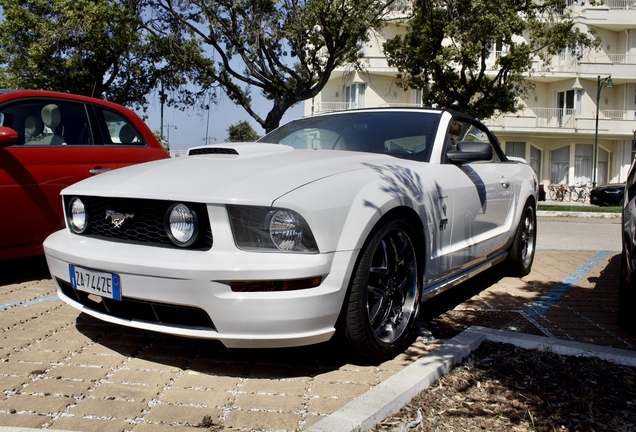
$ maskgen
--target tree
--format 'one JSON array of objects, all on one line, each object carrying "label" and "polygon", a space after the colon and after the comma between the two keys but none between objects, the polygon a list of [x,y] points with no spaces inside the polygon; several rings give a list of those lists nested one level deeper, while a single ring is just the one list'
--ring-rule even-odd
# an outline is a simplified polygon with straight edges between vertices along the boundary
[{"label": "tree", "polygon": [[227,129],[228,133],[228,142],[252,142],[258,140],[260,137],[252,127],[247,121],[244,120],[232,125]]},{"label": "tree", "polygon": [[[241,106],[268,132],[277,127],[285,112],[294,104],[316,96],[328,81],[331,73],[335,68],[350,63],[356,63],[360,57],[361,44],[369,38],[369,29],[380,27],[387,8],[394,0],[263,0],[148,0],[148,14],[153,17],[148,26],[157,37],[171,37],[201,45],[202,52],[214,67],[200,67],[196,83],[208,86],[218,82],[232,101]],[[257,89],[274,105],[264,118],[251,107],[251,88]]]},{"label": "tree", "polygon": [[188,43],[181,44],[178,58],[171,56],[171,46],[176,44],[174,40],[155,40],[144,28],[141,16],[141,6],[138,0],[0,0],[4,18],[0,25],[0,83],[3,88],[26,88],[58,91],[98,97],[135,108],[144,108],[148,105],[147,97],[158,85],[159,80],[163,80],[164,89],[176,93],[180,101],[191,101],[192,92],[183,91],[189,77],[182,71],[191,69],[191,64],[185,64],[191,57],[182,53],[196,53]]},{"label": "tree", "polygon": [[[527,94],[534,87],[523,78],[531,67],[531,61],[535,56],[549,66],[550,57],[565,49],[580,57],[583,48],[597,48],[601,43],[595,36],[582,33],[564,8],[564,0],[476,0],[419,0],[407,27],[407,33],[389,40],[383,45],[390,65],[398,68],[397,85],[404,88],[425,89],[423,100],[424,105],[460,110],[481,119],[490,117],[497,112],[514,112],[521,108],[518,98]],[[498,44],[506,49],[498,54],[494,73],[489,73],[486,61]]]},{"label": "tree", "polygon": [[167,140],[162,138],[162,134],[160,130],[153,130],[152,132],[153,134],[158,140],[164,149],[168,152],[170,152],[170,144]]}]

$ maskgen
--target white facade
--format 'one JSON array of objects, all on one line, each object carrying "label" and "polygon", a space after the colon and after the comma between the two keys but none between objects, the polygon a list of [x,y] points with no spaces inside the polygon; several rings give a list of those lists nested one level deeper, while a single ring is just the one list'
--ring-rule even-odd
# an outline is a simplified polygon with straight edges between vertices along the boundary
[{"label": "white facade", "polygon": [[[599,51],[587,51],[579,61],[565,54],[555,58],[549,70],[536,61],[526,79],[535,85],[534,93],[523,101],[525,108],[519,112],[500,115],[485,121],[498,138],[508,155],[524,157],[536,171],[542,183],[591,184],[593,179],[593,157],[596,139],[597,90],[600,76],[602,82],[598,108],[598,166],[596,174],[596,185],[625,181],[628,169],[636,152],[632,144],[636,127],[636,0],[605,0],[602,6],[591,6],[582,1],[569,0],[572,16],[582,30],[595,28],[603,44]],[[420,90],[405,91],[393,84],[397,70],[389,67],[382,51],[382,43],[406,29],[393,25],[385,28],[364,46],[366,69],[363,73],[340,69],[333,73],[329,82],[318,96],[305,102],[305,115],[337,110],[377,106],[409,106],[422,104]],[[613,87],[605,88],[606,80],[611,75]],[[494,66],[496,51],[491,59]]]}]

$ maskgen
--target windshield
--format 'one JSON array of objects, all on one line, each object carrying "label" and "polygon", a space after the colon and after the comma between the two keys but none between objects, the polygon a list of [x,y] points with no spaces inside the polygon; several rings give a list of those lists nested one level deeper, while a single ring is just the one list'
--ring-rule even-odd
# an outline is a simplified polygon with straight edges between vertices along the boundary
[{"label": "windshield", "polygon": [[331,150],[342,150],[377,153],[382,153],[415,160],[428,161],[441,113],[433,112],[381,111],[368,111],[366,112],[351,112],[309,117],[293,121],[275,130],[258,141],[261,142],[287,145],[298,149]]}]

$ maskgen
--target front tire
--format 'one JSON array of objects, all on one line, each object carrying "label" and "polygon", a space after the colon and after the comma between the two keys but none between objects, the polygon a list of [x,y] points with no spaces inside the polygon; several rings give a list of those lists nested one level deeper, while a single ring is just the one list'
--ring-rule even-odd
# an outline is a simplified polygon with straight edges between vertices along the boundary
[{"label": "front tire", "polygon": [[571,201],[576,202],[580,200],[580,197],[578,192],[576,191],[571,191]]},{"label": "front tire", "polygon": [[535,207],[530,200],[525,205],[520,222],[517,228],[514,239],[509,252],[508,261],[508,267],[509,271],[513,276],[522,277],[530,273],[534,257],[536,246],[536,212]]},{"label": "front tire", "polygon": [[411,342],[411,333],[418,313],[422,286],[421,281],[423,264],[418,254],[416,231],[408,220],[401,218],[386,221],[374,230],[362,249],[359,260],[352,275],[349,298],[345,310],[343,337],[351,352],[356,356],[375,361],[382,361],[394,357],[405,349]]}]

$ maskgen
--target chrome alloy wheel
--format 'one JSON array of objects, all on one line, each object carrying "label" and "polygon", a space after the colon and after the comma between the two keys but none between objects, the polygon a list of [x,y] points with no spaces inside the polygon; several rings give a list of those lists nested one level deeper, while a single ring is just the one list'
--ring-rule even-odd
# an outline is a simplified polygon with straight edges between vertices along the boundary
[{"label": "chrome alloy wheel", "polygon": [[525,211],[521,236],[522,245],[521,252],[521,256],[524,267],[530,266],[533,260],[535,244],[536,226],[536,220],[533,207],[528,206]]},{"label": "chrome alloy wheel", "polygon": [[367,311],[371,328],[380,341],[387,344],[391,344],[398,340],[409,328],[418,310],[419,289],[418,285],[417,258],[412,240],[406,232],[401,229],[397,228],[386,233],[378,244],[371,261],[368,276],[367,299]]}]

